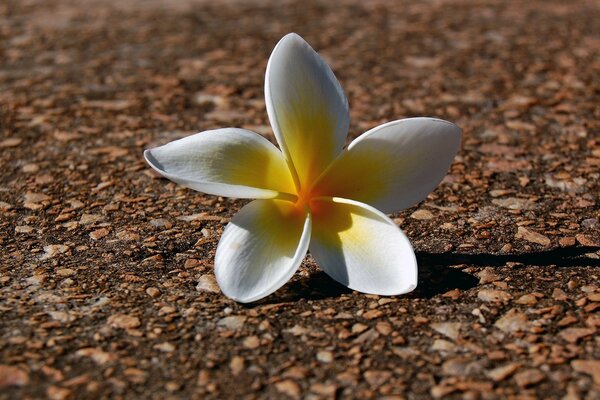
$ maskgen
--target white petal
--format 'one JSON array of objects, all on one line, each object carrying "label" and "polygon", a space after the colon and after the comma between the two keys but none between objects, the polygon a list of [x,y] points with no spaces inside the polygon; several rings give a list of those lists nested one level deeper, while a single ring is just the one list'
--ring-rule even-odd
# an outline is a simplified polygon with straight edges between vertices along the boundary
[{"label": "white petal", "polygon": [[389,213],[410,207],[423,200],[442,180],[451,164],[454,157],[460,146],[461,129],[449,122],[432,118],[411,118],[391,122],[377,127],[363,134],[349,145],[347,151],[343,153],[319,180],[313,192],[322,195],[350,198],[371,205],[385,213]]},{"label": "white petal", "polygon": [[218,246],[215,258],[215,272],[218,284],[225,295],[239,302],[251,302],[269,295],[285,284],[299,267],[307,251],[311,233],[311,219],[304,210],[298,209],[291,202],[276,200],[255,200],[244,207],[232,220],[225,229]]},{"label": "white petal", "polygon": [[152,168],[168,179],[195,190],[214,195],[243,198],[274,198],[280,193],[294,193],[294,183],[283,155],[275,146],[263,137],[248,130],[233,128],[204,131],[144,152],[145,158]]},{"label": "white petal", "polygon": [[321,268],[335,280],[352,289],[366,293],[384,295],[396,295],[412,291],[417,286],[417,265],[415,255],[410,242],[401,230],[386,216],[371,206],[350,200],[337,198],[320,198],[311,202],[313,222],[313,231],[309,250]]},{"label": "white petal", "polygon": [[291,33],[282,38],[273,51],[267,66],[265,85],[266,104],[269,117],[277,140],[285,155],[292,163],[298,175],[300,184],[304,186],[312,183],[341,151],[344,145],[349,123],[348,103],[341,87],[330,68],[309,45],[299,35]]}]

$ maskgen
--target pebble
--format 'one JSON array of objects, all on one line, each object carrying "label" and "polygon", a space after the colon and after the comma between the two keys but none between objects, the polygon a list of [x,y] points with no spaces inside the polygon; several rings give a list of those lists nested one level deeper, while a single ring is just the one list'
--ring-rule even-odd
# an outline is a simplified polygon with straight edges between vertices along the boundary
[{"label": "pebble", "polygon": [[499,199],[493,199],[492,202],[494,204],[501,207],[512,210],[532,210],[536,208],[536,204],[526,199],[511,197],[509,198]]},{"label": "pebble", "polygon": [[513,333],[519,331],[525,331],[529,329],[530,323],[526,315],[520,311],[513,308],[501,317],[495,322],[494,326],[503,331],[507,333]]},{"label": "pebble", "polygon": [[596,385],[600,386],[600,360],[571,360],[571,366],[575,371],[586,374],[591,376],[593,380]]},{"label": "pebble", "polygon": [[390,371],[378,370],[367,370],[363,375],[365,379],[369,384],[370,386],[375,388],[379,387],[390,380],[392,374]]},{"label": "pebble", "polygon": [[19,146],[22,142],[22,138],[13,137],[15,138],[10,138],[0,141],[0,148],[10,148]]},{"label": "pebble", "polygon": [[483,301],[490,302],[507,302],[512,299],[512,295],[507,292],[502,290],[492,289],[483,289],[478,292],[478,298]]},{"label": "pebble", "polygon": [[168,342],[162,342],[164,343],[160,343],[153,346],[153,348],[158,350],[162,352],[169,353],[173,352],[176,348],[172,343]]},{"label": "pebble", "polygon": [[543,246],[548,246],[551,244],[551,240],[546,236],[525,227],[519,226],[515,238],[519,239],[523,239],[533,243],[539,244]]},{"label": "pebble", "polygon": [[88,225],[103,221],[104,219],[105,218],[101,215],[95,214],[83,214],[80,218],[79,223],[82,225]]},{"label": "pebble", "polygon": [[243,357],[239,356],[234,356],[231,360],[229,364],[229,367],[233,375],[236,376],[240,374],[244,369],[245,365],[245,361]]},{"label": "pebble", "polygon": [[154,287],[148,287],[145,291],[149,296],[153,298],[157,298],[161,295],[161,291],[158,288]]},{"label": "pebble", "polygon": [[495,382],[499,382],[504,380],[515,373],[522,365],[521,363],[509,363],[509,364],[499,367],[493,369],[486,372],[486,375],[491,378]]},{"label": "pebble", "polygon": [[491,283],[497,281],[501,279],[501,277],[494,272],[494,268],[490,267],[486,267],[476,275],[479,277],[479,284],[483,285],[484,284]]},{"label": "pebble", "polygon": [[593,239],[589,236],[584,234],[580,234],[576,235],[576,237],[577,242],[584,246],[595,247],[596,247],[600,246],[600,239]]},{"label": "pebble", "polygon": [[462,324],[458,322],[439,322],[430,324],[430,327],[434,330],[452,339],[452,340],[456,340],[459,338],[461,327],[462,329]]},{"label": "pebble", "polygon": [[538,301],[537,297],[531,294],[525,294],[527,295],[523,295],[516,300],[515,299],[515,303],[524,305],[528,305],[530,306],[535,305]]},{"label": "pebble", "polygon": [[277,391],[292,398],[296,399],[300,398],[301,392],[301,388],[297,383],[290,379],[285,379],[275,383],[275,387]]},{"label": "pebble", "polygon": [[106,352],[99,348],[94,348],[91,347],[87,348],[83,348],[76,351],[75,355],[82,357],[88,357],[92,359],[96,364],[103,365],[110,362],[115,360],[116,356],[110,353]]},{"label": "pebble", "polygon": [[106,228],[101,228],[90,232],[89,236],[94,240],[98,240],[103,238],[107,236],[108,235],[110,231]]},{"label": "pebble", "polygon": [[69,247],[65,245],[48,245],[43,247],[45,254],[40,257],[41,260],[44,260],[52,258],[59,254],[61,254],[66,253],[69,249]]},{"label": "pebble", "polygon": [[11,386],[22,386],[26,385],[29,381],[29,377],[28,373],[21,369],[17,367],[13,366],[0,364],[0,388]]},{"label": "pebble", "polygon": [[596,334],[596,328],[581,328],[573,327],[571,328],[567,328],[563,330],[558,335],[565,340],[570,343],[575,343],[584,338]]},{"label": "pebble", "polygon": [[232,316],[228,316],[223,318],[218,321],[217,325],[220,327],[226,328],[228,329],[235,330],[239,329],[244,326],[244,325],[246,321],[247,317],[239,315],[234,315]]},{"label": "pebble", "polygon": [[333,353],[329,351],[319,351],[316,356],[317,360],[324,363],[329,363],[333,361],[334,357],[333,358]]},{"label": "pebble", "polygon": [[198,278],[198,283],[196,286],[196,290],[200,292],[216,293],[220,293],[220,289],[213,274],[206,274],[202,275]]},{"label": "pebble", "polygon": [[138,317],[133,316],[125,314],[117,313],[109,317],[106,324],[114,328],[127,329],[133,329],[139,327],[141,323]]},{"label": "pebble", "polygon": [[412,213],[410,217],[417,220],[429,220],[434,218],[434,216],[432,212],[428,210],[421,209]]},{"label": "pebble", "polygon": [[515,381],[519,387],[524,388],[529,387],[535,385],[539,383],[545,379],[545,375],[540,371],[536,369],[528,369],[518,373],[514,377]]},{"label": "pebble", "polygon": [[258,336],[252,335],[254,336],[249,336],[244,339],[243,344],[244,347],[250,349],[255,349],[259,347],[260,345],[260,340]]},{"label": "pebble", "polygon": [[447,340],[439,339],[435,339],[433,345],[432,343],[431,349],[435,351],[446,351],[448,352],[455,351],[457,347],[455,344]]},{"label": "pebble", "polygon": [[56,386],[49,386],[46,391],[47,396],[49,400],[65,400],[71,397],[72,392],[69,389]]}]

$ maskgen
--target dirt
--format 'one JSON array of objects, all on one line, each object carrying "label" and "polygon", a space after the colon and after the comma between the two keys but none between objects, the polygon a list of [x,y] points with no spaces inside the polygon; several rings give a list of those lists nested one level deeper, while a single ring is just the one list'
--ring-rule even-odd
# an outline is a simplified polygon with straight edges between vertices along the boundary
[{"label": "dirt", "polygon": [[[600,397],[600,290],[598,281],[600,261],[600,9],[596,1],[492,1],[364,2],[144,1],[7,0],[0,8],[0,399],[187,398],[363,398],[410,399],[440,398],[591,399]],[[290,30],[301,34],[332,66],[348,95],[351,111],[350,138],[393,118],[427,115],[455,121],[464,131],[462,148],[443,183],[422,204],[392,216],[415,245],[420,269],[418,289],[408,295],[387,298],[352,292],[328,279],[309,256],[289,284],[260,302],[241,306],[220,294],[213,275],[213,255],[224,226],[245,202],[200,194],[156,177],[142,159],[143,150],[202,130],[233,125],[254,130],[273,140],[264,106],[263,85],[266,62],[275,43]]]}]

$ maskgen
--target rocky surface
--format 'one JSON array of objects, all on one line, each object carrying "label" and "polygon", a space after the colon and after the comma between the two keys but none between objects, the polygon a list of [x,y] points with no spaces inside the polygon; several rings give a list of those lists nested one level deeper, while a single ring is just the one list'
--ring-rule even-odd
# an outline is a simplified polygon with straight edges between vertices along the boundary
[{"label": "rocky surface", "polygon": [[[591,399],[600,397],[600,290],[598,281],[600,261],[600,108],[600,9],[595,1],[470,2],[466,1],[397,2],[344,0],[339,2],[145,1],[5,0],[0,5],[0,399],[186,398],[378,398],[397,399],[446,398]],[[452,120],[464,129],[463,147],[442,185],[420,205],[393,216],[415,245],[420,265],[419,287],[410,295],[387,298],[354,293],[334,283],[308,258],[290,284],[257,304],[240,305],[222,296],[214,284],[213,253],[226,223],[245,202],[198,194],[157,177],[143,162],[142,150],[208,128],[239,125],[272,137],[264,108],[263,81],[266,62],[275,43],[288,31],[300,32],[331,64],[351,101],[351,138],[384,121],[426,114]]]}]

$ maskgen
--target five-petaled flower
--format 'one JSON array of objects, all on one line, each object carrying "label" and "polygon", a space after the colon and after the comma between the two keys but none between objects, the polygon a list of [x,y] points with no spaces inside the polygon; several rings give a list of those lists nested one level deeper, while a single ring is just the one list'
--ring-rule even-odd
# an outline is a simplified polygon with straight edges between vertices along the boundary
[{"label": "five-petaled flower", "polygon": [[349,125],[348,101],[331,69],[299,35],[289,34],[282,38],[273,51],[266,69],[265,93],[268,116],[281,151],[260,135],[244,129],[230,128],[205,131],[144,152],[147,163],[164,177],[192,189],[214,195],[256,199],[242,208],[225,229],[216,251],[215,270],[217,281],[224,294],[240,302],[251,302],[271,294],[287,282],[299,267],[308,250],[322,269],[335,280],[352,289],[370,294],[395,295],[412,291],[417,285],[417,263],[409,240],[390,218],[385,215],[414,205],[424,199],[439,183],[446,173],[460,144],[461,130],[453,123],[433,118],[412,118],[393,121],[371,129],[344,147]]}]

